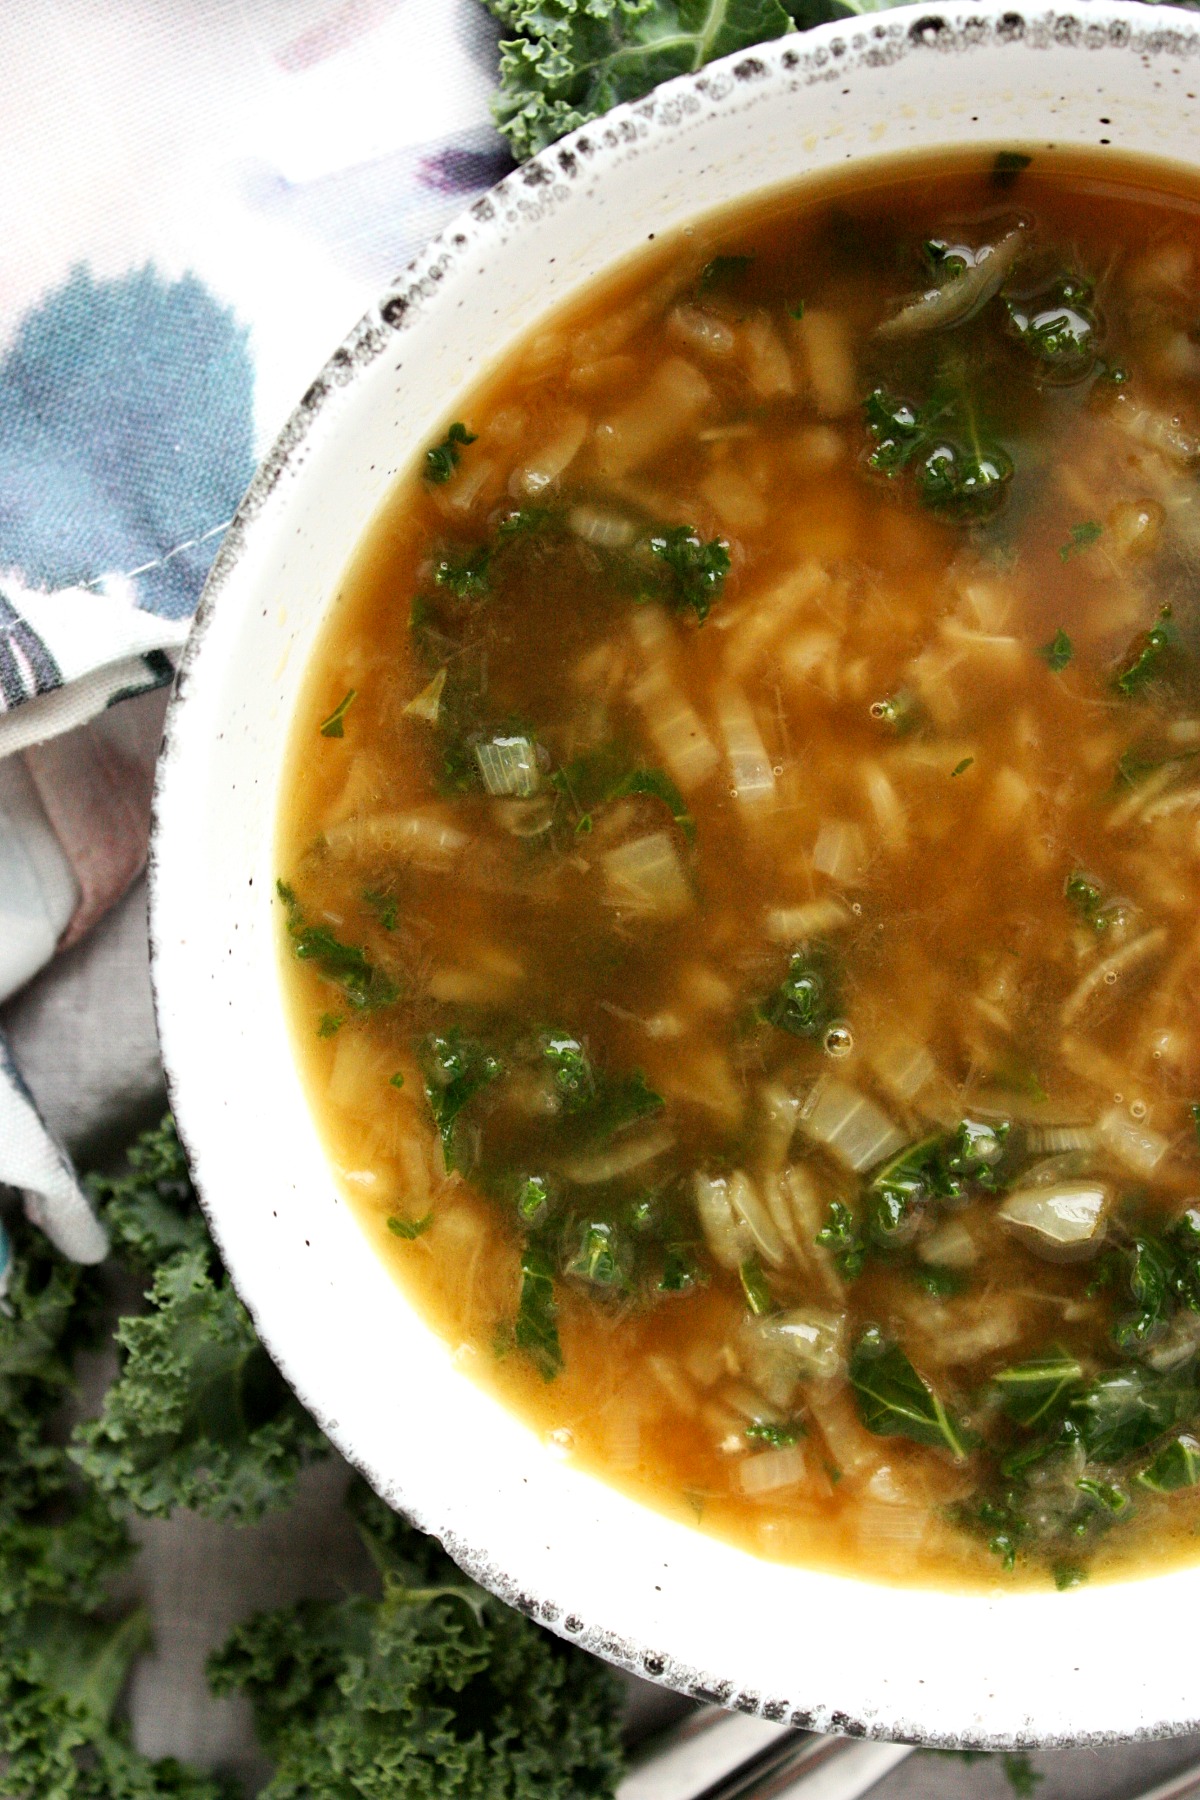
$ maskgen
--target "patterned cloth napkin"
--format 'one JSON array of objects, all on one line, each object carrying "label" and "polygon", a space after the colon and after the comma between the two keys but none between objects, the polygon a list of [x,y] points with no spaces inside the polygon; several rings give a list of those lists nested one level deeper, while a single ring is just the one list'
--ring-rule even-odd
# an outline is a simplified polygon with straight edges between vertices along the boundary
[{"label": "patterned cloth napkin", "polygon": [[[167,685],[218,542],[260,458],[320,363],[421,243],[511,165],[489,116],[497,33],[477,0],[207,0],[165,8],[153,0],[7,0],[0,22],[0,213],[6,254],[0,282],[0,1002],[87,930],[124,892],[145,862],[161,707],[119,703]],[[27,1210],[68,1257],[93,1262],[105,1255],[105,1237],[0,1036],[0,1182],[22,1190]],[[0,1228],[0,1297],[9,1254]]]}]

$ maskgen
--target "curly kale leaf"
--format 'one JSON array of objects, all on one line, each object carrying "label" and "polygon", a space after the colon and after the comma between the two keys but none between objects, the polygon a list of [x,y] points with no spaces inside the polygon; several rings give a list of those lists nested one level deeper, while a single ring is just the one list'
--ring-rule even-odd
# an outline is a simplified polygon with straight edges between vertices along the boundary
[{"label": "curly kale leaf", "polygon": [[234,1790],[222,1780],[192,1771],[171,1759],[155,1762],[135,1750],[114,1714],[134,1659],[149,1643],[148,1619],[140,1609],[114,1621],[89,1617],[48,1606],[34,1611],[0,1635],[0,1789],[7,1800],[231,1800]]},{"label": "curly kale leaf", "polygon": [[210,1237],[198,1205],[186,1159],[170,1114],[156,1127],[142,1133],[125,1153],[125,1168],[118,1175],[92,1174],[85,1183],[108,1229],[115,1256],[140,1271],[154,1270],[167,1258],[180,1251],[208,1247]]},{"label": "curly kale leaf", "polygon": [[94,1276],[59,1257],[42,1234],[22,1221],[10,1222],[13,1255],[6,1313],[0,1313],[0,1645],[10,1625],[33,1607],[50,1604],[91,1610],[104,1600],[108,1579],[133,1550],[123,1527],[102,1498],[81,1491],[71,1463],[53,1431],[61,1404],[71,1387],[73,1353],[92,1339]]},{"label": "curly kale leaf", "polygon": [[243,1523],[289,1501],[296,1476],[304,1461],[327,1450],[324,1438],[277,1373],[215,1255],[170,1116],[155,1130],[142,1135],[128,1154],[128,1170],[119,1177],[93,1180],[91,1186],[118,1253],[138,1270],[154,1273],[143,1313],[121,1318],[116,1335],[122,1366],[97,1418],[77,1428],[72,1455],[99,1491],[150,1516],[165,1516],[178,1505]]},{"label": "curly kale leaf", "polygon": [[259,1800],[305,1800],[317,1794],[370,1800],[597,1800],[612,1794],[621,1771],[618,1737],[619,1689],[611,1671],[507,1608],[466,1579],[438,1549],[369,1497],[360,1502],[366,1539],[384,1578],[382,1596],[307,1603],[251,1618],[209,1662],[210,1680],[216,1693],[245,1692],[252,1704],[261,1740],[277,1761],[276,1773]]},{"label": "curly kale leaf", "polygon": [[697,70],[710,60],[787,32],[793,21],[779,0],[485,0],[490,9],[513,34],[501,42],[500,88],[494,103],[495,119],[521,161],[619,102],[637,99],[658,83]]},{"label": "curly kale leaf", "polygon": [[114,1616],[110,1609],[110,1587],[134,1551],[127,1530],[106,1499],[83,1482],[59,1439],[59,1408],[71,1387],[73,1354],[95,1337],[96,1277],[61,1259],[39,1232],[14,1219],[12,1271],[5,1314],[0,1314],[0,1771],[0,1792],[8,1800],[218,1800],[225,1788],[176,1765],[153,1763],[133,1749],[114,1715],[133,1658],[148,1640],[144,1614]]},{"label": "curly kale leaf", "polygon": [[95,1271],[66,1261],[54,1250],[45,1236],[21,1217],[12,1217],[4,1222],[13,1247],[8,1289],[0,1315],[0,1434],[16,1416],[40,1415],[58,1406],[73,1384],[72,1363],[77,1352],[96,1343],[99,1328],[100,1288]]},{"label": "curly kale leaf", "polygon": [[103,1497],[81,1487],[64,1452],[52,1450],[53,1460],[41,1463],[41,1492],[19,1507],[12,1504],[7,1492],[0,1506],[0,1642],[4,1641],[11,1623],[39,1608],[69,1609],[87,1614],[106,1604],[110,1584],[135,1552],[126,1527]]},{"label": "curly kale leaf", "polygon": [[150,1516],[167,1516],[177,1505],[244,1523],[289,1500],[294,1480],[305,1459],[325,1449],[320,1432],[290,1392],[257,1339],[251,1320],[226,1279],[215,1279],[207,1250],[192,1250],[174,1256],[161,1267],[147,1295],[148,1313],[121,1319],[116,1338],[123,1354],[120,1375],[107,1393],[100,1416],[77,1429],[74,1455],[86,1475],[105,1493]]},{"label": "curly kale leaf", "polygon": [[662,81],[699,70],[706,62],[787,33],[858,13],[878,11],[900,0],[484,0],[484,4],[512,34],[501,41],[500,87],[494,103],[495,118],[518,160],[527,158],[618,103],[636,100]]}]

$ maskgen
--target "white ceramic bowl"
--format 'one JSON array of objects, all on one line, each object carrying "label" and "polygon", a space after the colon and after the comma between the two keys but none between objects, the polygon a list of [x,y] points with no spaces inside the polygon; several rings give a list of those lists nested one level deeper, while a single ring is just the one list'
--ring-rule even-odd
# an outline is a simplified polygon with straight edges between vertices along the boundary
[{"label": "white ceramic bowl", "polygon": [[972,1595],[894,1588],[763,1562],[648,1510],[554,1457],[533,1433],[470,1382],[402,1296],[338,1196],[300,1088],[281,1003],[273,910],[275,816],[287,732],[304,665],[348,559],[395,477],[455,413],[456,397],[546,310],[656,232],[734,199],[855,159],[969,144],[1098,146],[1199,163],[1200,21],[1172,8],[1087,0],[1071,10],[906,7],[767,44],[667,86],[573,135],[512,175],[436,241],[359,325],[311,386],[247,495],[214,567],[180,671],[159,775],[152,880],[154,972],[162,1047],[177,1119],[221,1253],[273,1356],[323,1428],[384,1496],[437,1536],[475,1578],[551,1627],[620,1664],[694,1694],[820,1729],[992,1748],[1180,1732],[1200,1723],[1200,1674],[1183,1627],[1200,1607],[1200,1569],[1073,1592]]}]

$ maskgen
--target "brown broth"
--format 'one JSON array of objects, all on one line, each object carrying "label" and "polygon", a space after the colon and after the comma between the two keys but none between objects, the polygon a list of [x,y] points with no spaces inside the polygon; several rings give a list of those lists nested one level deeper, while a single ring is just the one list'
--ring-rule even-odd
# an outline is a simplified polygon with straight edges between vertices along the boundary
[{"label": "brown broth", "polygon": [[[380,1252],[471,1373],[562,1449],[648,1503],[767,1556],[896,1580],[959,1586],[1139,1572],[1194,1555],[1198,1488],[1154,1492],[1139,1477],[1200,1415],[1199,1328],[1178,1221],[1200,1191],[1197,895],[1200,861],[1199,346],[1190,333],[1200,246],[1200,187],[1132,163],[1044,154],[1011,179],[975,152],[800,189],[677,234],[553,317],[450,413],[475,435],[442,483],[414,471],[398,483],[333,604],[296,713],[277,855],[292,902],[284,975],[304,1079],[334,1166]],[[869,1324],[900,1346],[953,1421],[936,1443],[876,1433],[847,1363]],[[946,279],[946,251],[1001,245],[1018,223],[1025,236],[1003,290],[957,327],[908,339],[877,334],[906,300]],[[938,1138],[902,1226],[851,1280],[817,1237],[836,1201],[863,1231],[881,1154]],[[448,1175],[423,1086],[430,1035],[458,1029],[504,1067],[461,1111]],[[1101,1190],[1102,1226],[1064,1262],[1002,1222],[1008,1198]],[[551,1380],[514,1337],[527,1242],[549,1258],[563,1365]],[[651,541],[683,526],[729,551],[702,624]],[[996,1373],[1052,1353],[1078,1368],[1037,1426],[1004,1415]],[[1114,1377],[1144,1383],[1155,1422],[1098,1435],[1093,1384]],[[889,478],[862,404],[877,387],[919,412]],[[768,1022],[792,958],[820,987],[814,1037]],[[629,1099],[636,1072],[663,1106],[604,1134],[596,1108]],[[965,1177],[946,1175],[961,1120],[999,1132]],[[1156,1255],[1180,1292],[1130,1335]],[[584,1102],[545,1046],[556,1031],[584,1046]],[[517,1190],[534,1173],[557,1192],[548,1214],[522,1222]],[[1066,1434],[1024,1477],[1000,1465],[1052,1427]],[[694,1264],[697,1286],[662,1294],[674,1255]],[[710,1235],[696,1221],[695,1172],[709,1179]],[[625,781],[631,771],[666,773],[678,792]],[[319,732],[351,688],[340,737]],[[799,1351],[780,1351],[785,1321],[804,1326]],[[1075,343],[1049,343],[1065,310]]]}]

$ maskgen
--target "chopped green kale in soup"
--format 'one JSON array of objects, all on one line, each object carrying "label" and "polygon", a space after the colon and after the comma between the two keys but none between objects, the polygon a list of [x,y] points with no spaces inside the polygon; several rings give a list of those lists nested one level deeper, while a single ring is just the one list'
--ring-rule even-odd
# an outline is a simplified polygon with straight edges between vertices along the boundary
[{"label": "chopped green kale in soup", "polygon": [[918,1582],[1058,1584],[1185,1559],[1200,1528],[1200,444],[1200,209],[1143,169],[985,154],[788,195],[665,241],[523,342],[486,387],[455,397],[362,550],[326,629],[299,708],[279,851],[278,927],[300,1054],[332,1161],[383,1254],[471,1371],[573,1456],[644,1499],[767,1556]]}]

